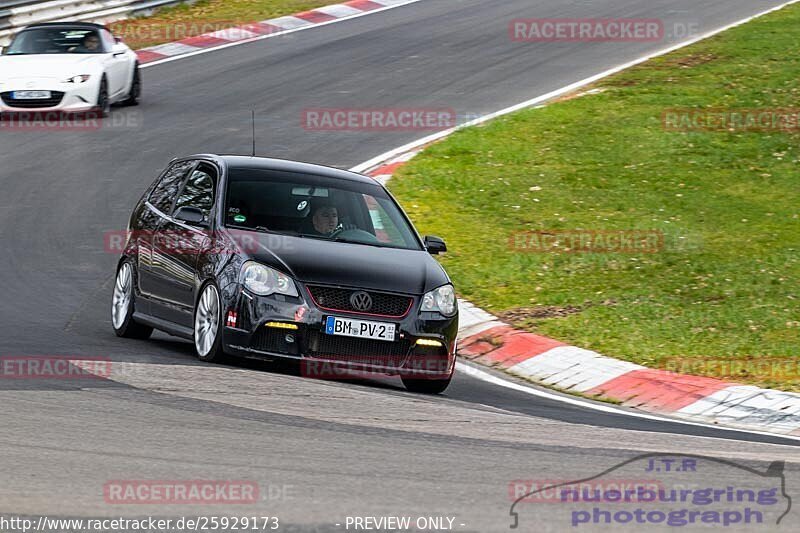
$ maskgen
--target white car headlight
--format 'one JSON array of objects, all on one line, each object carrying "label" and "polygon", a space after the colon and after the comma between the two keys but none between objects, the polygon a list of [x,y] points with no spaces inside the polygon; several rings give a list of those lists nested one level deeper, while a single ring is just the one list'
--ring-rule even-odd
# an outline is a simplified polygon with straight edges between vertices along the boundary
[{"label": "white car headlight", "polygon": [[290,277],[278,271],[255,262],[250,261],[245,263],[242,269],[240,279],[245,288],[257,295],[264,296],[275,294],[297,297],[298,293],[295,283]]},{"label": "white car headlight", "polygon": [[457,308],[457,303],[455,293],[453,286],[448,284],[438,288],[425,294],[423,297],[421,311],[438,311],[443,315],[449,317],[455,315]]},{"label": "white car headlight", "polygon": [[81,74],[83,75],[78,75],[68,78],[63,82],[66,83],[73,83],[78,84],[83,83],[89,80],[91,76],[87,74]]}]

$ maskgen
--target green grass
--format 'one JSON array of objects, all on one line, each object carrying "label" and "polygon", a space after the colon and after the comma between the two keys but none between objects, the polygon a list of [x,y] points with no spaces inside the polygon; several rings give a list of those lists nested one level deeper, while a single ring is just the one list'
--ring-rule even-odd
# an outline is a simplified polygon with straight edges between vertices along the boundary
[{"label": "green grass", "polygon": [[[633,362],[659,368],[681,358],[748,359],[797,359],[800,354],[800,141],[799,132],[667,132],[662,125],[662,113],[669,108],[800,108],[800,7],[795,6],[601,81],[589,93],[541,108],[522,111],[481,126],[463,130],[430,147],[401,170],[390,186],[423,233],[444,236],[451,250],[442,261],[456,283],[460,295],[526,329]],[[549,229],[618,230],[660,230],[666,237],[663,251],[653,255],[520,253],[509,248],[509,237],[515,232]],[[800,390],[798,375],[745,375],[736,379],[763,386]]]},{"label": "green grass", "polygon": [[202,0],[192,4],[183,4],[158,10],[153,16],[136,18],[118,22],[110,25],[115,34],[122,37],[132,48],[139,49],[236,26],[300,12],[334,3],[330,0]]}]

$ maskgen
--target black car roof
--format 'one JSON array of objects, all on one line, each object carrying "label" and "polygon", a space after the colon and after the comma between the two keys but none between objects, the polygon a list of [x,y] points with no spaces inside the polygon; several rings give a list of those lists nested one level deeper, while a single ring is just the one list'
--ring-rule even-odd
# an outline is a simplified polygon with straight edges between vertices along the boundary
[{"label": "black car roof", "polygon": [[46,23],[38,23],[27,26],[23,30],[39,28],[62,28],[96,30],[102,30],[100,29],[109,30],[106,26],[99,24],[87,22],[48,22]]},{"label": "black car roof", "polygon": [[349,171],[327,166],[281,159],[231,155],[223,155],[201,154],[186,159],[203,158],[221,160],[229,168],[276,170],[280,171],[310,174],[373,185],[377,183],[373,178]]}]

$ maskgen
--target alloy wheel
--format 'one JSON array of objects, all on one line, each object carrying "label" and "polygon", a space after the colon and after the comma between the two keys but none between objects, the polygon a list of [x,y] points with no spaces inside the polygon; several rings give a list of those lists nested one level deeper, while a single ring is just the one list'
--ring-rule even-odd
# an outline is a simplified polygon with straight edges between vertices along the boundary
[{"label": "alloy wheel", "polygon": [[204,290],[200,298],[195,315],[194,337],[196,349],[199,356],[204,357],[208,355],[212,350],[216,341],[219,328],[219,314],[220,307],[219,294],[214,284],[209,284]]},{"label": "alloy wheel", "polygon": [[115,329],[122,329],[128,314],[131,301],[132,289],[132,273],[130,265],[127,262],[122,264],[117,274],[112,301],[112,321]]}]

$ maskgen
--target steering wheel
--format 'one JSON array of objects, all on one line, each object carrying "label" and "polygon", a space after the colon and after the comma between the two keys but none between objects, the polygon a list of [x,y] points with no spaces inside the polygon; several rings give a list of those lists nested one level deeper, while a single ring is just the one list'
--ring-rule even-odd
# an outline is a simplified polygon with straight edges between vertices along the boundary
[{"label": "steering wheel", "polygon": [[369,243],[377,243],[379,242],[376,236],[364,230],[344,226],[339,228],[332,233],[330,237],[333,239],[340,238],[350,241]]}]

